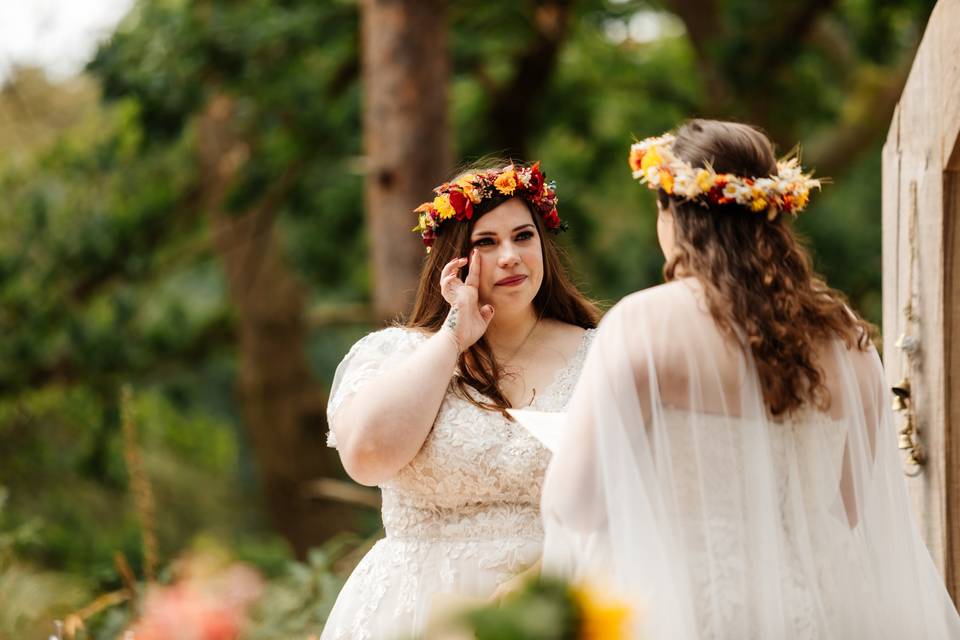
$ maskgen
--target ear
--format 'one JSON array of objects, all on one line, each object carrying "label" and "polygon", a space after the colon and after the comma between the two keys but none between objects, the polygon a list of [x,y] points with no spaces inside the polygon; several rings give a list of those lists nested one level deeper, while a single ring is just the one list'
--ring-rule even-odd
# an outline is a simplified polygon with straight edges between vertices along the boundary
[{"label": "ear", "polygon": [[657,198],[656,203],[658,215],[668,217],[673,217],[673,206],[671,201],[665,209],[661,202],[660,198]]}]

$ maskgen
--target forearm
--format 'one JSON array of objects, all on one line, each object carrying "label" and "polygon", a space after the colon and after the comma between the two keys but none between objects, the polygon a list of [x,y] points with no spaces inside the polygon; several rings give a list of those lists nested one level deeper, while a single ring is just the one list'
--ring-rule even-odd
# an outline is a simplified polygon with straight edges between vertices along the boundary
[{"label": "forearm", "polygon": [[422,343],[403,363],[371,380],[340,408],[331,426],[336,436],[344,467],[355,480],[363,484],[375,485],[391,477],[417,454],[432,427],[455,369],[459,352],[455,341],[449,331],[441,330]]}]

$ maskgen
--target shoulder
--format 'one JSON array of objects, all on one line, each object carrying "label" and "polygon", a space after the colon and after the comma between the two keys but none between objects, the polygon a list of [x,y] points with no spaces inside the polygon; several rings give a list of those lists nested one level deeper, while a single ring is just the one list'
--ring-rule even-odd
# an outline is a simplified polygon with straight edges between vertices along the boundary
[{"label": "shoulder", "polygon": [[541,321],[543,325],[552,337],[563,337],[574,340],[580,339],[591,329],[585,329],[581,326],[554,319],[545,319]]},{"label": "shoulder", "polygon": [[369,333],[356,342],[350,349],[351,354],[363,352],[368,353],[378,352],[384,355],[388,355],[398,350],[413,346],[428,338],[429,334],[416,329],[399,326],[392,326]]},{"label": "shoulder", "polygon": [[548,332],[547,335],[549,342],[567,346],[563,350],[570,353],[575,353],[584,345],[588,346],[593,337],[596,333],[596,329],[586,329],[577,325],[567,323],[556,320],[544,320]]},{"label": "shoulder", "polygon": [[689,314],[697,311],[706,312],[706,308],[702,302],[703,288],[695,278],[684,278],[637,291],[624,297],[608,312],[605,318],[640,317],[647,320],[661,319],[667,321],[678,314]]}]

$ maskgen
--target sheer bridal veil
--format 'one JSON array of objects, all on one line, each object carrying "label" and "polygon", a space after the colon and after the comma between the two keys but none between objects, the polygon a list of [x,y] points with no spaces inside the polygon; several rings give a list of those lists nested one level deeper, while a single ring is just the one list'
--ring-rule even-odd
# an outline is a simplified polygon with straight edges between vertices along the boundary
[{"label": "sheer bridal veil", "polygon": [[960,638],[960,620],[912,519],[880,362],[875,350],[849,349],[841,342],[825,345],[818,357],[831,398],[829,411],[807,410],[782,419],[769,416],[751,355],[723,336],[709,316],[697,281],[687,278],[631,295],[605,317],[568,409],[566,435],[548,470],[543,499],[545,529],[544,572],[605,583],[633,605],[633,635],[651,640],[710,638]]}]

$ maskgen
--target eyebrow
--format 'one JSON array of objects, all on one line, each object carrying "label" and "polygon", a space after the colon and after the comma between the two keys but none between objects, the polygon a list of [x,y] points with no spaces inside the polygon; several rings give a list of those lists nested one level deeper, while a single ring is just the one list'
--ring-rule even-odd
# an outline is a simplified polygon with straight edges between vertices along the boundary
[{"label": "eyebrow", "polygon": [[[485,231],[483,232],[475,233],[473,237],[476,238],[492,236],[497,236],[497,233],[492,231]],[[531,223],[527,223],[512,229],[511,234],[527,228],[531,228],[535,229],[535,225]]]}]

